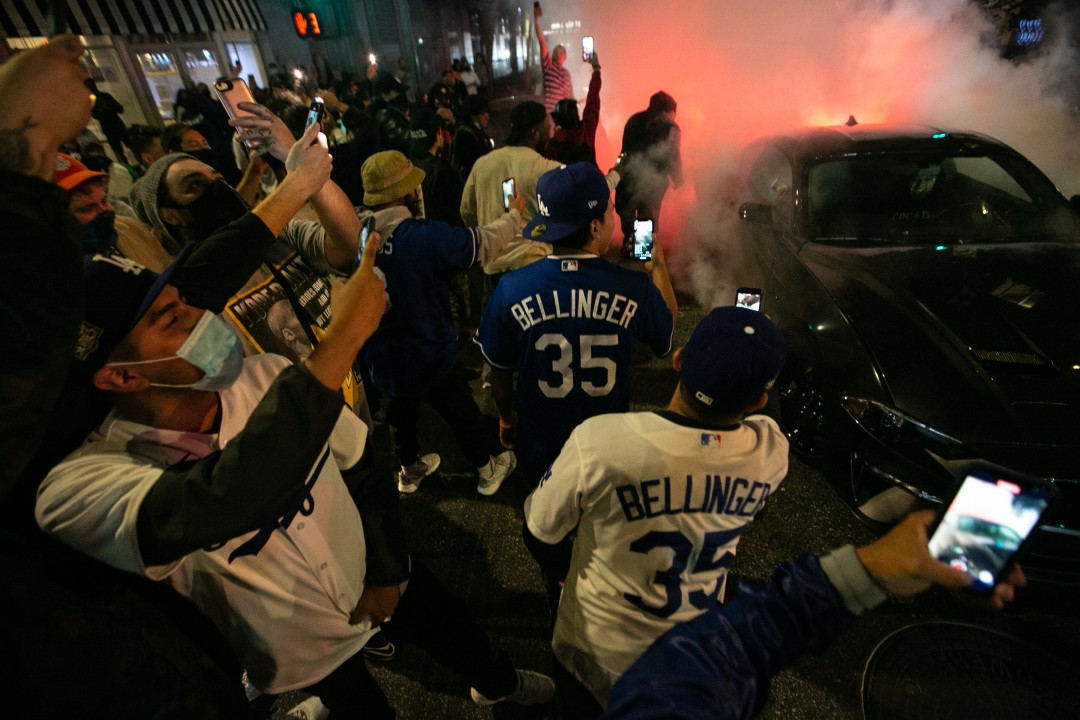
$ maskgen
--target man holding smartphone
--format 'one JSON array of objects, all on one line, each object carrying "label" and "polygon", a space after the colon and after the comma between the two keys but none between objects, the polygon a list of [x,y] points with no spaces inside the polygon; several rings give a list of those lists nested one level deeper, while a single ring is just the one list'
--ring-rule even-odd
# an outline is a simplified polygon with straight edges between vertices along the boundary
[{"label": "man holding smartphone", "polygon": [[577,103],[573,98],[562,99],[557,102],[552,112],[552,118],[556,126],[553,136],[548,140],[544,156],[566,164],[583,161],[587,161],[596,164],[595,145],[596,132],[599,124],[601,79],[600,64],[596,52],[591,52],[588,61],[593,68],[584,110],[579,118],[578,114]]},{"label": "man holding smartphone", "polygon": [[[662,250],[658,246],[644,273],[615,266],[601,257],[608,251],[615,222],[608,184],[595,165],[580,163],[547,171],[537,183],[536,200],[539,210],[525,228],[526,242],[550,243],[554,249],[548,256],[503,276],[488,303],[475,339],[493,370],[492,391],[499,412],[503,445],[516,448],[530,484],[535,485],[579,422],[596,414],[626,411],[629,406],[631,350],[636,341],[646,342],[660,357],[669,353],[678,309]],[[513,377],[515,369],[519,374],[515,399]]]},{"label": "man holding smartphone", "polygon": [[398,151],[384,151],[367,158],[361,170],[365,192],[365,205],[370,208],[381,240],[375,266],[385,274],[391,311],[363,353],[372,384],[389,398],[387,413],[399,468],[396,473],[398,489],[405,494],[417,491],[423,479],[437,470],[442,460],[437,453],[420,454],[418,427],[421,403],[427,404],[449,423],[459,447],[477,474],[477,491],[484,496],[494,494],[517,465],[512,451],[491,456],[480,413],[457,356],[457,335],[450,312],[449,283],[451,276],[490,260],[521,230],[523,198],[512,198],[510,210],[486,226],[465,228],[419,217],[419,194],[425,174]]},{"label": "man holding smartphone", "polygon": [[[864,547],[845,546],[823,556],[806,555],[778,566],[766,585],[744,584],[732,603],[712,604],[695,620],[675,626],[652,645],[615,684],[604,717],[610,720],[673,720],[708,717],[723,718],[749,718],[757,715],[768,697],[769,679],[779,670],[796,662],[808,649],[818,653],[849,628],[866,611],[886,601],[887,594],[909,598],[936,585],[953,590],[970,586],[971,576],[934,560],[927,548],[927,529],[934,517],[934,511],[912,513],[883,537]],[[1027,583],[1018,566],[995,586],[985,602],[999,610]]]}]

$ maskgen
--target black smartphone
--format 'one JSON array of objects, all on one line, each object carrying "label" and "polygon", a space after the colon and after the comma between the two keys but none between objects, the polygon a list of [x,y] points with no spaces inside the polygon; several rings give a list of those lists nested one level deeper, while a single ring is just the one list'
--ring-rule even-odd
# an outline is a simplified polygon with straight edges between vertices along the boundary
[{"label": "black smartphone", "polygon": [[736,297],[735,306],[741,307],[756,311],[761,311],[762,292],[760,288],[744,287],[739,287],[736,292]]},{"label": "black smartphone", "polygon": [[502,193],[504,210],[507,211],[510,209],[510,200],[516,196],[516,183],[515,178],[511,177],[503,181],[502,186]]},{"label": "black smartphone", "polygon": [[359,237],[356,258],[357,266],[359,266],[368,238],[374,227],[374,215],[371,215],[363,222]]},{"label": "black smartphone", "polygon": [[644,218],[634,220],[633,259],[643,261],[650,260],[652,256],[654,224],[652,219]]},{"label": "black smartphone", "polygon": [[967,472],[949,503],[930,529],[929,551],[934,558],[970,575],[974,581],[970,589],[977,592],[986,592],[1007,575],[1019,550],[1036,526],[1054,496],[1053,486],[1041,480],[981,467]]},{"label": "black smartphone", "polygon": [[584,36],[582,39],[582,57],[584,62],[590,62],[594,51],[594,40],[592,36]]},{"label": "black smartphone", "polygon": [[325,106],[324,101],[317,97],[312,99],[305,122],[305,131],[313,124],[317,122],[321,124],[323,122],[325,114]]}]

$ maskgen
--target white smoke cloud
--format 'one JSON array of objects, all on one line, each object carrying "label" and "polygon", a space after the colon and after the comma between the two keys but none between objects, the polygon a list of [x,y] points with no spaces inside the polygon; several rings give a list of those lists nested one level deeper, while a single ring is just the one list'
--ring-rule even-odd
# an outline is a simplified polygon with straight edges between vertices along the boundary
[{"label": "white smoke cloud", "polygon": [[722,229],[715,226],[715,199],[704,194],[715,187],[736,148],[755,138],[795,126],[842,123],[852,114],[861,122],[921,123],[979,131],[1000,139],[1030,158],[1068,195],[1080,192],[1080,135],[1071,102],[1047,89],[1071,73],[1076,61],[1063,23],[1046,22],[1057,29],[1056,43],[1045,47],[1038,57],[1015,63],[1001,58],[995,42],[997,30],[979,6],[964,0],[757,0],[753,3],[730,0],[591,0],[580,2],[545,3],[544,22],[581,18],[580,35],[563,35],[580,100],[589,75],[580,60],[580,36],[593,34],[603,69],[602,126],[598,139],[598,161],[605,169],[618,151],[624,122],[632,113],[645,108],[652,93],[662,88],[677,98],[688,183],[682,189],[669,192],[663,208],[664,227],[680,236],[664,240],[689,277],[698,268],[700,293],[709,296],[708,275],[694,258],[718,251]]}]

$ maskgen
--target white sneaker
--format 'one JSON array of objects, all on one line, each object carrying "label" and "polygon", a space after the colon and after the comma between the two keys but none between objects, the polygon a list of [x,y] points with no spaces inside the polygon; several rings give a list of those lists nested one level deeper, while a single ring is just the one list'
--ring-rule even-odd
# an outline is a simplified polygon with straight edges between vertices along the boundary
[{"label": "white sneaker", "polygon": [[478,468],[479,483],[476,490],[482,495],[489,496],[497,492],[505,480],[516,468],[516,455],[511,451],[505,451],[499,455],[491,457],[487,465]]},{"label": "white sneaker", "polygon": [[330,717],[329,709],[325,707],[319,698],[315,696],[311,696],[293,707],[288,711],[285,717],[291,720],[325,720]]},{"label": "white sneaker", "polygon": [[470,689],[470,694],[474,703],[480,706],[489,706],[504,701],[511,702],[521,705],[531,705],[547,703],[551,700],[555,692],[555,686],[551,678],[538,672],[523,670],[515,670],[518,681],[517,688],[510,694],[500,698],[492,699],[486,697],[473,688]]},{"label": "white sneaker", "polygon": [[419,487],[422,480],[436,471],[441,462],[441,457],[433,452],[420,457],[414,464],[407,466],[403,466],[395,474],[399,491],[406,494],[414,493]]}]

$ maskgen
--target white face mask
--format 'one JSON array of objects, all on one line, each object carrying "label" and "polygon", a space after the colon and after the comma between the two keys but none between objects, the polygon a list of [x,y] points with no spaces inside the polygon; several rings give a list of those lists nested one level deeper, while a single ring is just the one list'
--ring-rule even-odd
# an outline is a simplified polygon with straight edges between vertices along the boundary
[{"label": "white face mask", "polygon": [[194,327],[188,337],[174,355],[169,357],[138,361],[109,363],[105,366],[120,366],[152,364],[180,358],[203,371],[205,375],[193,384],[173,384],[151,383],[151,387],[188,388],[199,390],[218,391],[226,389],[234,383],[242,369],[243,355],[239,340],[228,324],[212,312],[206,311]]}]

